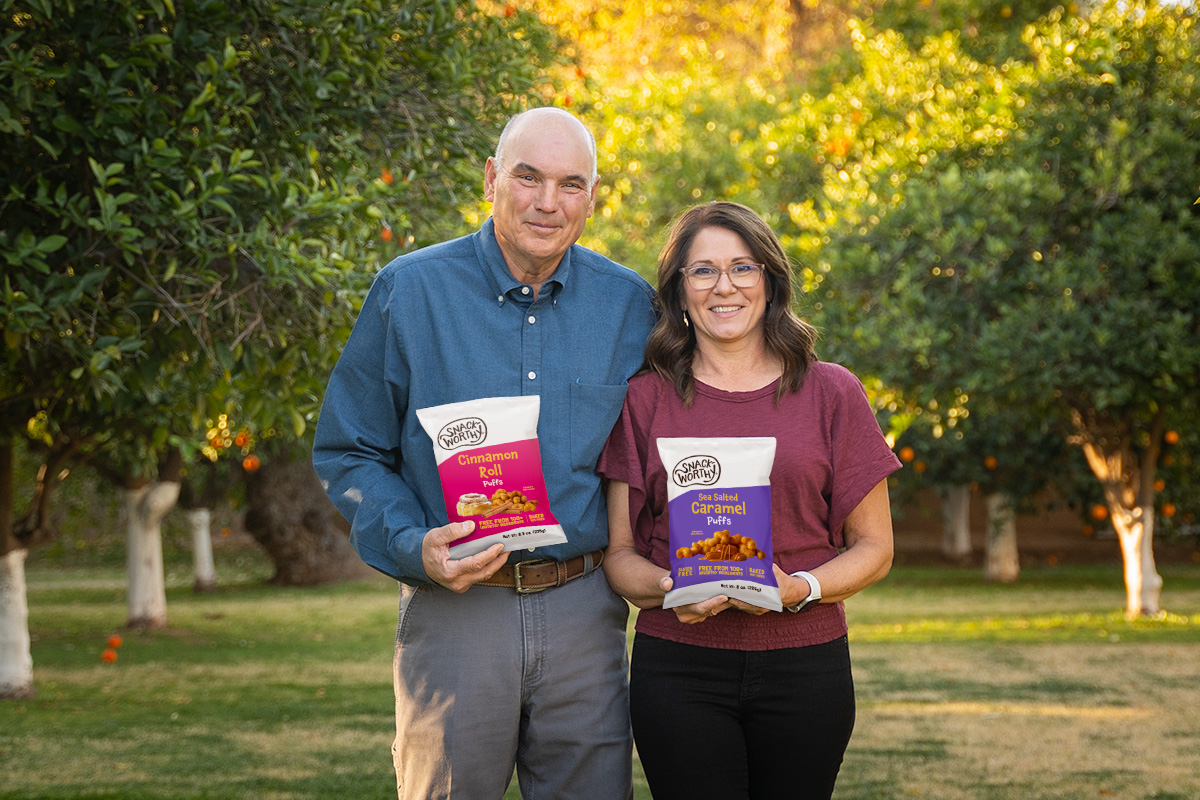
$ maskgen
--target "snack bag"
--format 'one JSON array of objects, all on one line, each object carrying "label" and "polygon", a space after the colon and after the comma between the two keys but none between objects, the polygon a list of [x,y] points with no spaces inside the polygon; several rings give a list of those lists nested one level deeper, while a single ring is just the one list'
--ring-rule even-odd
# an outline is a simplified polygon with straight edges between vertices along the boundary
[{"label": "snack bag", "polygon": [[663,608],[695,603],[723,594],[776,612],[783,609],[772,566],[770,499],[770,476],[776,448],[775,437],[732,437],[724,438],[658,438],[658,451],[667,473],[669,535],[673,588],[666,594]]},{"label": "snack bag", "polygon": [[537,429],[541,397],[529,396],[487,398],[420,409],[415,414],[432,440],[448,516],[451,522],[475,521],[475,531],[451,543],[450,558],[460,559],[482,551],[500,541],[506,551],[567,542],[563,529],[551,512],[542,469]]}]

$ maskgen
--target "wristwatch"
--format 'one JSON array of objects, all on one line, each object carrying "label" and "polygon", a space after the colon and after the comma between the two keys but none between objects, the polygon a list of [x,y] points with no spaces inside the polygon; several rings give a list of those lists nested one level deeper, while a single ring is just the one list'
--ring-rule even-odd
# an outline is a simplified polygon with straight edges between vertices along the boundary
[{"label": "wristwatch", "polygon": [[810,592],[808,596],[797,604],[792,606],[788,606],[786,610],[797,613],[805,609],[811,604],[817,603],[822,598],[822,592],[820,584],[816,577],[805,571],[799,571],[791,574],[792,577],[802,578],[809,584]]}]

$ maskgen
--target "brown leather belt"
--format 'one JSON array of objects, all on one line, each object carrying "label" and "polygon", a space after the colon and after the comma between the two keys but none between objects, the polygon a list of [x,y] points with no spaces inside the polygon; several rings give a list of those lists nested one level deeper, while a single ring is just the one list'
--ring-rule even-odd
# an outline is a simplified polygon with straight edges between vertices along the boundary
[{"label": "brown leather belt", "polygon": [[[533,593],[560,586],[587,573],[587,556],[582,555],[563,561],[544,559],[524,561],[504,565],[491,577],[475,585],[513,588],[520,594]],[[601,565],[604,555],[601,549],[589,554],[593,571]]]}]

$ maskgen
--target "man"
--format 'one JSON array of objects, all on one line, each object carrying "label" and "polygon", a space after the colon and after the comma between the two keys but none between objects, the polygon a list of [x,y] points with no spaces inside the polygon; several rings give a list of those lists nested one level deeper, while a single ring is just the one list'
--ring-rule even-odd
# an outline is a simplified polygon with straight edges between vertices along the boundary
[{"label": "man", "polygon": [[[477,233],[399,257],[379,272],[327,388],[314,446],[314,463],[329,495],[352,525],[351,541],[365,562],[402,582],[395,666],[397,736],[393,750],[400,798],[501,798],[515,766],[523,796],[542,798],[630,798],[631,749],[626,688],[626,604],[610,590],[598,564],[607,541],[607,518],[595,463],[621,408],[628,379],[642,364],[644,343],[654,321],[651,287],[633,272],[575,244],[594,208],[597,178],[594,138],[577,118],[560,109],[540,108],[521,113],[508,122],[485,169],[485,198],[493,204],[492,217]],[[449,559],[448,544],[472,531],[473,522],[448,524],[432,443],[415,416],[416,409],[485,397],[540,394],[539,441],[550,506],[567,535],[568,543],[506,554],[499,544],[461,560]]]}]

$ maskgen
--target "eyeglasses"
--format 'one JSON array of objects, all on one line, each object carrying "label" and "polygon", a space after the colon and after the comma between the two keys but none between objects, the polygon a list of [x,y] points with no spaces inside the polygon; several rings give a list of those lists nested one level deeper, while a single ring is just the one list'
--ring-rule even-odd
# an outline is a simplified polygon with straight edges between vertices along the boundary
[{"label": "eyeglasses", "polygon": [[736,264],[726,269],[721,269],[706,265],[700,265],[683,268],[679,271],[685,276],[690,287],[695,290],[702,291],[711,289],[716,286],[722,274],[726,274],[734,287],[745,289],[755,287],[760,281],[766,266],[758,264]]}]

